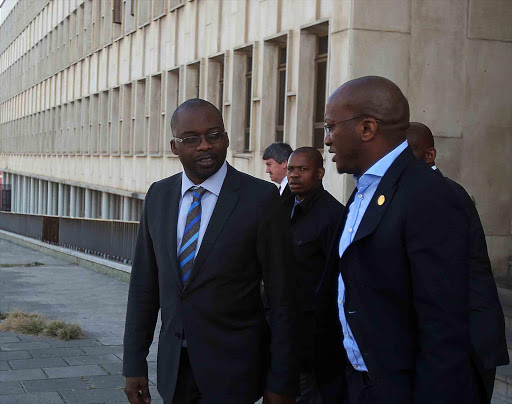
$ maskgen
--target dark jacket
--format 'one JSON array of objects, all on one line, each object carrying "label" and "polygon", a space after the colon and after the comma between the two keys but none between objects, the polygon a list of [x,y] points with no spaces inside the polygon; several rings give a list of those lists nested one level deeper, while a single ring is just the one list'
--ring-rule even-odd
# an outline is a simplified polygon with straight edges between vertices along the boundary
[{"label": "dark jacket", "polygon": [[[472,199],[462,186],[449,178],[444,177],[452,187],[466,209],[469,218],[470,266],[469,281],[470,331],[471,343],[476,364],[481,374],[486,370],[492,370],[498,366],[508,364],[509,360],[506,341],[504,316],[499,299],[488,253],[484,231],[475,205]],[[443,175],[439,170],[435,170],[441,176]]]},{"label": "dark jacket", "polygon": [[[312,370],[314,366],[314,342],[316,327],[316,321],[314,316],[316,291],[324,270],[330,244],[336,232],[337,224],[343,213],[344,206],[321,186],[314,190],[299,204],[295,207],[291,223],[295,249],[296,267],[295,275],[298,283],[297,290],[300,297],[299,304],[302,314],[299,323],[299,338],[301,342],[301,370]],[[285,203],[291,215],[296,195],[291,194]]]},{"label": "dark jacket", "polygon": [[[204,404],[228,403],[243,404],[256,401],[262,395],[264,388],[276,393],[295,395],[298,388],[298,366],[294,340],[296,316],[293,274],[293,250],[288,216],[280,200],[276,187],[269,183],[239,172],[228,165],[227,174],[214,210],[199,249],[187,284],[183,287],[179,274],[177,255],[176,229],[181,189],[181,173],[155,183],[148,190],[141,218],[130,282],[124,341],[124,376],[147,376],[146,357],[151,344],[159,309],[161,313],[162,324],[158,346],[158,391],[166,402],[172,400],[177,380],[183,335],[186,336],[190,361]],[[260,294],[260,282],[264,279],[269,306],[269,324],[266,320]]]},{"label": "dark jacket", "polygon": [[[337,279],[341,270],[345,285],[345,314],[368,369],[369,374],[382,391],[383,403],[440,403],[447,404],[472,403],[476,401],[469,339],[468,302],[468,233],[467,216],[451,187],[423,163],[415,159],[410,148],[406,148],[392,164],[382,179],[361,222],[353,241],[340,259],[338,253],[338,241],[345,224],[346,214],[340,222],[337,233],[337,242],[333,242],[319,292],[329,318],[322,318],[326,343],[330,342],[333,361],[343,350],[337,302]],[[331,361],[326,367],[344,366]],[[355,192],[348,201],[347,207],[353,202]]]}]

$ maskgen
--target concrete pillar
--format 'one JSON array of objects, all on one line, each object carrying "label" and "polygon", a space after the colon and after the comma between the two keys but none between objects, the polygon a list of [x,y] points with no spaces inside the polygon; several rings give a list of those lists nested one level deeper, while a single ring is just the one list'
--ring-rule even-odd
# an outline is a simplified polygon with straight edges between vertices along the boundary
[{"label": "concrete pillar", "polygon": [[75,217],[77,216],[76,207],[76,193],[76,187],[74,186],[70,186],[70,200],[69,204],[70,208],[70,217]]},{"label": "concrete pillar", "polygon": [[131,198],[129,197],[123,197],[123,215],[122,220],[125,221],[130,221],[131,219]]},{"label": "concrete pillar", "polygon": [[110,195],[106,192],[101,192],[101,219],[109,219],[109,197]]},{"label": "concrete pillar", "polygon": [[42,197],[43,203],[42,215],[47,215],[48,213],[48,182],[43,180],[42,186],[43,192],[43,199]]},{"label": "concrete pillar", "polygon": [[58,214],[58,184],[56,183],[54,183],[53,188],[53,213],[51,214],[56,215]]},{"label": "concrete pillar", "polygon": [[91,218],[92,216],[92,198],[93,200],[92,190],[88,188],[86,188],[85,191],[85,218]]},{"label": "concrete pillar", "polygon": [[48,183],[47,190],[48,188],[47,195],[47,214],[49,215],[53,215],[54,199],[53,201],[54,192],[53,194],[54,183],[50,181],[48,181]]},{"label": "concrete pillar", "polygon": [[60,183],[58,185],[58,213],[57,211],[58,216],[64,216],[64,184]]},{"label": "concrete pillar", "polygon": [[21,204],[20,208],[20,212],[25,213],[27,212],[27,200],[28,202],[27,193],[27,177],[25,176],[21,176],[21,196],[20,200]]},{"label": "concrete pillar", "polygon": [[43,207],[44,200],[43,191],[44,181],[40,179],[38,181],[38,197],[37,212],[39,215],[43,215],[44,214]]},{"label": "concrete pillar", "polygon": [[11,211],[14,212],[15,210],[15,181],[16,177],[14,174],[10,174],[11,193]]},{"label": "concrete pillar", "polygon": [[83,216],[82,211],[84,195],[84,189],[80,187],[76,187],[76,217],[81,217]]},{"label": "concrete pillar", "polygon": [[36,179],[32,177],[30,179],[30,202],[29,213],[33,214],[36,213]]},{"label": "concrete pillar", "polygon": [[69,216],[69,188],[71,188],[67,185],[64,185],[64,197],[63,202],[64,206],[63,209],[63,216]]}]

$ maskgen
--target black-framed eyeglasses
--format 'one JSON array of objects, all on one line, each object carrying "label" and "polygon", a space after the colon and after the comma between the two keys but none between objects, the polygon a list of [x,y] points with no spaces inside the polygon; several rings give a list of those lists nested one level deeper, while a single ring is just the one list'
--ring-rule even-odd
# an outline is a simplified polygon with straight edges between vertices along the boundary
[{"label": "black-framed eyeglasses", "polygon": [[184,138],[173,137],[175,141],[179,142],[186,146],[192,147],[196,147],[201,144],[203,137],[210,144],[214,144],[219,142],[225,137],[223,136],[228,134],[225,131],[223,132],[215,132],[209,133],[205,135],[182,137]]},{"label": "black-framed eyeglasses", "polygon": [[381,123],[382,123],[382,121],[367,115],[362,115],[354,117],[348,119],[332,123],[333,124],[325,124],[324,127],[324,131],[325,135],[327,135],[331,136],[333,132],[335,126],[338,124],[361,118],[371,118],[375,119],[376,122]]}]

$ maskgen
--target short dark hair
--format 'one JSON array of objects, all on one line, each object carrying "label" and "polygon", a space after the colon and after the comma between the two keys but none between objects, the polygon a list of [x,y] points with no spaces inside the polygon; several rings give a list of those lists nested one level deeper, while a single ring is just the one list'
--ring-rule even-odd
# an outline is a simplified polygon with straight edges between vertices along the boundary
[{"label": "short dark hair", "polygon": [[323,157],[319,150],[313,147],[298,147],[293,153],[294,155],[303,154],[307,154],[312,161],[316,166],[316,168],[322,168],[323,166]]},{"label": "short dark hair", "polygon": [[293,150],[290,145],[286,143],[277,142],[272,144],[266,148],[263,154],[263,160],[267,160],[271,158],[275,160],[277,163],[281,164],[288,160],[289,156],[292,154]]},{"label": "short dark hair", "polygon": [[205,100],[198,98],[194,98],[187,100],[180,105],[179,105],[172,115],[170,123],[171,129],[173,136],[175,135],[176,123],[180,112],[190,107],[208,107],[213,109],[218,115],[223,123],[223,118],[221,113],[216,106],[209,102]]}]

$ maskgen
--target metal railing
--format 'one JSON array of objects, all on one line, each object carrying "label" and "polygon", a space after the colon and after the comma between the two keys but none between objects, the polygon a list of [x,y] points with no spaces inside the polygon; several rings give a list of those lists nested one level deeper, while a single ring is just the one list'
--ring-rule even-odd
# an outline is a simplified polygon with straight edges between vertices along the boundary
[{"label": "metal railing", "polygon": [[0,211],[11,211],[11,185],[9,184],[2,184],[0,188]]},{"label": "metal railing", "polygon": [[52,244],[99,256],[131,265],[138,229],[138,223],[120,221],[64,217],[4,212],[0,212],[0,229],[36,239]]}]

